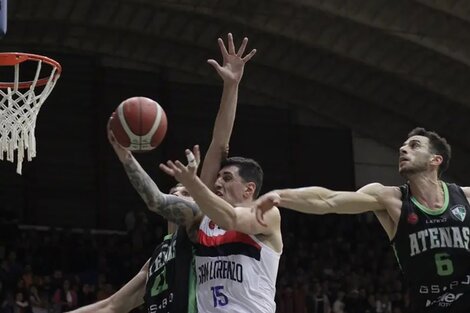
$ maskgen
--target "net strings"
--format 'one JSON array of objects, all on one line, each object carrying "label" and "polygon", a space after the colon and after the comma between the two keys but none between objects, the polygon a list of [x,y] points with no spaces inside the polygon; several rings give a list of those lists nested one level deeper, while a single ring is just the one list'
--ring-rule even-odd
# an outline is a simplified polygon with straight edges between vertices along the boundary
[{"label": "net strings", "polygon": [[36,90],[37,84],[42,66],[42,61],[37,61],[38,65],[36,71],[35,76],[30,87],[26,89],[19,89],[20,75],[20,64],[14,65],[14,79],[13,88],[8,88],[5,90],[0,89],[0,160],[4,160],[4,155],[6,152],[6,159],[11,162],[14,162],[14,151],[17,150],[17,173],[21,175],[23,161],[26,153],[27,160],[30,161],[36,156],[36,148],[35,129],[37,116],[42,105],[49,95],[53,88],[58,77],[54,77],[57,69],[54,67],[42,91],[40,89]]}]

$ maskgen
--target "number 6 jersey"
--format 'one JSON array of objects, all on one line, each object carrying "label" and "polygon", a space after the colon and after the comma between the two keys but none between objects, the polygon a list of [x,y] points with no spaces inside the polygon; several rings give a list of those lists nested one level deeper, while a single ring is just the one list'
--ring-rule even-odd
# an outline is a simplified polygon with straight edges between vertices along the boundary
[{"label": "number 6 jersey", "polygon": [[410,288],[412,305],[414,305],[414,312],[437,312],[441,313],[448,312],[456,313],[470,312],[470,252],[469,248],[470,234],[470,206],[462,189],[456,185],[442,182],[442,186],[444,193],[444,204],[441,209],[431,210],[418,202],[410,193],[409,185],[404,185],[400,187],[402,194],[402,206],[400,219],[395,237],[392,242],[398,261]]},{"label": "number 6 jersey", "polygon": [[196,248],[197,303],[199,312],[211,313],[216,312],[259,313],[271,313],[275,312],[276,305],[274,301],[276,279],[280,257],[280,253],[276,252],[254,236],[245,234],[235,231],[225,231],[213,223],[208,217],[204,217],[200,225],[198,233],[199,243]]}]

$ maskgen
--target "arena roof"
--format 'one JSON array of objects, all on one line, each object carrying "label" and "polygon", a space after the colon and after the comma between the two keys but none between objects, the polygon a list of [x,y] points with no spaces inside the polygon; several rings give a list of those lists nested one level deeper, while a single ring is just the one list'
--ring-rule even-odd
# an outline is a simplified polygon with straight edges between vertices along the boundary
[{"label": "arena roof", "polygon": [[238,38],[245,34],[258,50],[242,86],[261,105],[289,106],[308,111],[336,125],[349,128],[361,135],[372,138],[393,147],[398,147],[409,130],[417,126],[422,126],[436,131],[446,137],[453,146],[452,177],[462,182],[468,175],[470,152],[470,129],[467,124],[470,114],[470,1],[460,0],[437,1],[433,0],[255,0],[235,0],[231,1],[209,0],[194,1],[188,0],[33,0],[9,1],[9,19],[8,34],[2,41],[2,49],[34,46],[44,50],[71,53],[99,54],[110,62],[129,67],[156,71],[162,67],[186,73],[203,82],[214,82],[213,74],[203,61],[216,52],[215,39],[231,30]]}]

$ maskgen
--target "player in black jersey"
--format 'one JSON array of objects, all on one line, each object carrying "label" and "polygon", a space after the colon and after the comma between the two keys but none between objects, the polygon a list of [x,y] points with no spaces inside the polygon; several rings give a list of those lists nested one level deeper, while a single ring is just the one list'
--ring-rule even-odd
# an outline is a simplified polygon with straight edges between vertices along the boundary
[{"label": "player in black jersey", "polygon": [[[126,313],[144,303],[149,313],[197,313],[196,297],[195,290],[196,286],[194,269],[193,248],[184,227],[178,227],[169,223],[169,233],[155,249],[151,257],[131,280],[113,295],[96,303],[82,307],[68,313]],[[188,202],[193,201],[184,187],[179,184],[170,190],[170,194]]]},{"label": "player in black jersey", "polygon": [[416,128],[410,132],[407,139],[399,149],[399,173],[408,181],[401,187],[384,186],[378,183],[373,183],[365,186],[356,192],[338,192],[319,187],[277,190],[264,195],[257,201],[256,206],[259,221],[263,224],[263,215],[271,206],[276,205],[305,213],[318,214],[334,213],[351,214],[373,211],[388,235],[395,251],[403,274],[410,286],[413,307],[415,312],[449,312],[456,313],[470,312],[470,252],[469,248],[470,236],[470,188],[442,182],[438,177],[447,169],[451,156],[451,148],[444,138],[433,132],[420,128]]}]

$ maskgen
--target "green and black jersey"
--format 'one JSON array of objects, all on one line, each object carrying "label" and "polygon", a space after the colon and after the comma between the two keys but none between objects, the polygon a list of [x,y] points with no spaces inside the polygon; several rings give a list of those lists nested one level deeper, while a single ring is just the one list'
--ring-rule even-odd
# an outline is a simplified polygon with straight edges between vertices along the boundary
[{"label": "green and black jersey", "polygon": [[179,227],[175,233],[165,236],[164,241],[155,249],[150,261],[145,293],[144,298],[147,309],[149,313],[193,313],[197,312],[195,288],[196,287],[194,267],[193,247],[183,227]]},{"label": "green and black jersey", "polygon": [[410,288],[414,312],[449,312],[456,313],[470,312],[470,252],[469,248],[470,234],[470,206],[461,188],[454,184],[441,183],[444,193],[444,206],[437,210],[431,210],[422,205],[411,195],[409,185],[404,185],[400,187],[403,202],[400,219],[395,237],[392,242],[398,261]]}]

